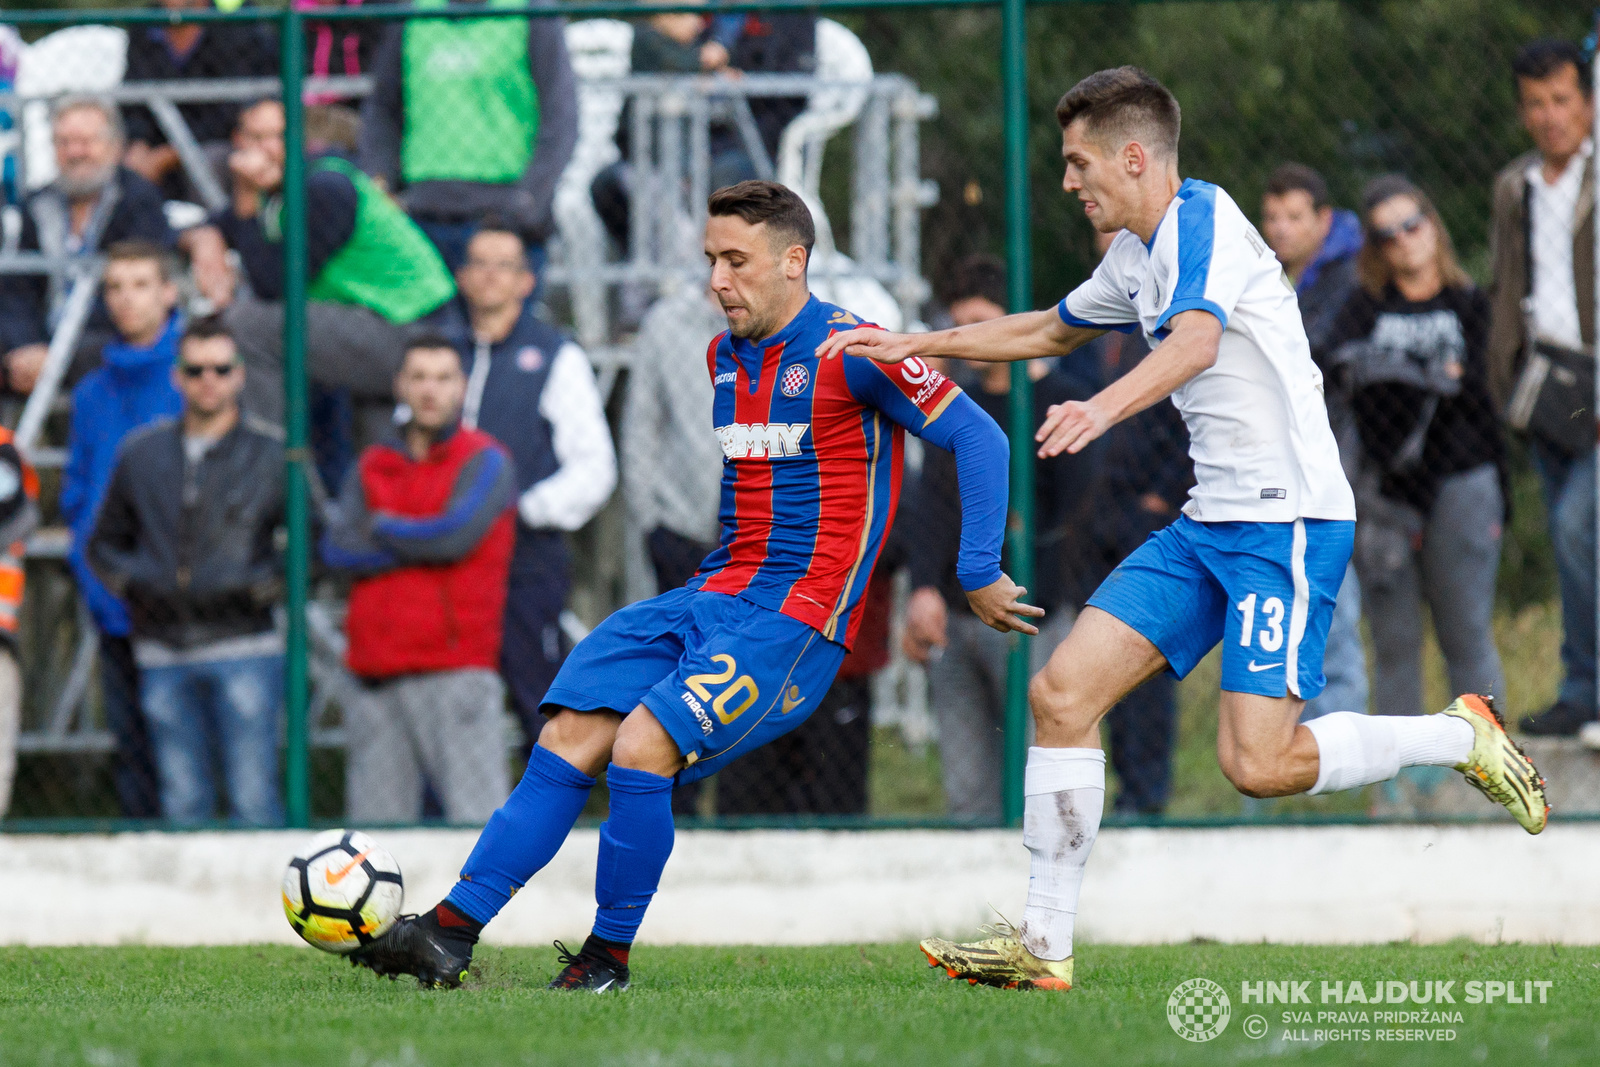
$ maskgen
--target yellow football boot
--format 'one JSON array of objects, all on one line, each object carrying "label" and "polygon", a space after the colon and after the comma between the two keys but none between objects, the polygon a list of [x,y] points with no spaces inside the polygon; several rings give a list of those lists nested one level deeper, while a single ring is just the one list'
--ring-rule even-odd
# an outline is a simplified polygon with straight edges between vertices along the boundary
[{"label": "yellow football boot", "polygon": [[1019,932],[1007,922],[981,927],[981,931],[993,935],[983,940],[969,943],[958,943],[939,938],[924,939],[919,946],[931,966],[943,968],[951,978],[964,978],[971,984],[984,984],[1002,988],[1068,990],[1072,987],[1073,957],[1058,961],[1042,960],[1035,956],[1023,945]]},{"label": "yellow football boot", "polygon": [[1550,809],[1545,796],[1545,781],[1529,759],[1507,734],[1503,718],[1494,707],[1492,698],[1463,694],[1439,713],[1461,718],[1473,727],[1475,738],[1474,745],[1466,761],[1455,766],[1472,786],[1506,808],[1528,833],[1537,834],[1545,827]]}]

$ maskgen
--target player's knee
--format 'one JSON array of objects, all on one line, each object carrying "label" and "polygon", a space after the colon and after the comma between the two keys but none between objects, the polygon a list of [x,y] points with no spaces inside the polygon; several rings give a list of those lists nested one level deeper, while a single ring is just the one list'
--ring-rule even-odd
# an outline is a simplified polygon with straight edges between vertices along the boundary
[{"label": "player's knee", "polygon": [[620,718],[608,712],[579,712],[568,709],[563,709],[547,721],[540,731],[540,742],[550,741],[573,743],[591,743],[601,740],[615,739]]},{"label": "player's knee", "polygon": [[1253,798],[1262,799],[1283,796],[1295,792],[1287,774],[1279,761],[1245,754],[1237,754],[1220,760],[1224,774],[1240,793]]},{"label": "player's knee", "polygon": [[1034,675],[1028,686],[1029,705],[1035,720],[1036,727],[1065,726],[1075,725],[1081,703],[1070,688],[1061,684],[1046,670]]},{"label": "player's knee", "polygon": [[618,730],[612,749],[611,762],[617,766],[644,771],[664,776],[675,775],[686,763],[678,748],[677,744],[653,716],[636,711],[625,720]]},{"label": "player's knee", "polygon": [[647,747],[640,739],[632,735],[625,729],[619,729],[618,735],[612,749],[611,761],[614,765],[634,769],[648,769],[640,766],[647,759]]},{"label": "player's knee", "polygon": [[1031,677],[1028,687],[1028,698],[1030,709],[1037,722],[1042,721],[1049,713],[1055,703],[1056,690],[1042,672]]},{"label": "player's knee", "polygon": [[586,773],[598,773],[610,758],[621,717],[610,711],[579,712],[564,708],[548,721],[541,730],[537,745],[549,750]]}]

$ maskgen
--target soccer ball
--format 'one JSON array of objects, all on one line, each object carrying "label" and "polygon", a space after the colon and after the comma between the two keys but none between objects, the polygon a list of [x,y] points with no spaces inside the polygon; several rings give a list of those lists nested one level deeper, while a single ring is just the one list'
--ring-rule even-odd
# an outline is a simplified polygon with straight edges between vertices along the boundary
[{"label": "soccer ball", "polygon": [[309,944],[332,953],[348,953],[371,943],[390,928],[402,910],[403,884],[400,869],[391,854],[362,832],[336,829],[318,834],[290,861],[282,883],[283,907],[291,926]]}]

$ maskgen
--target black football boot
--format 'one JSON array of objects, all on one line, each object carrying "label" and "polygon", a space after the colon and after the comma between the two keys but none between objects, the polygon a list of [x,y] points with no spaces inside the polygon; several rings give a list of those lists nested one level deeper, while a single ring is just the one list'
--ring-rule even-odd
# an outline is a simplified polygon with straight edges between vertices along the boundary
[{"label": "black football boot", "polygon": [[591,933],[578,953],[573,955],[560,940],[554,943],[559,952],[558,960],[566,966],[548,986],[553,990],[587,991],[597,993],[628,989],[630,977],[628,963],[629,946],[607,941]]},{"label": "black football boot", "polygon": [[423,988],[458,988],[467,976],[477,929],[442,925],[437,908],[423,916],[402,916],[381,938],[349,955],[352,965],[365,967],[393,979],[402,974],[414,975]]}]

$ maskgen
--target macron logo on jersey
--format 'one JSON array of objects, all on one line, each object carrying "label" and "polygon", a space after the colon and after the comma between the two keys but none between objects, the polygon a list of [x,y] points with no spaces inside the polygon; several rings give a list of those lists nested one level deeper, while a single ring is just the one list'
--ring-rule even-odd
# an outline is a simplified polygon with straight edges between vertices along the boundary
[{"label": "macron logo on jersey", "polygon": [[775,458],[798,456],[801,451],[800,443],[809,427],[809,423],[793,423],[741,424],[737,423],[719,427],[715,430],[725,456],[730,460],[750,458]]}]

